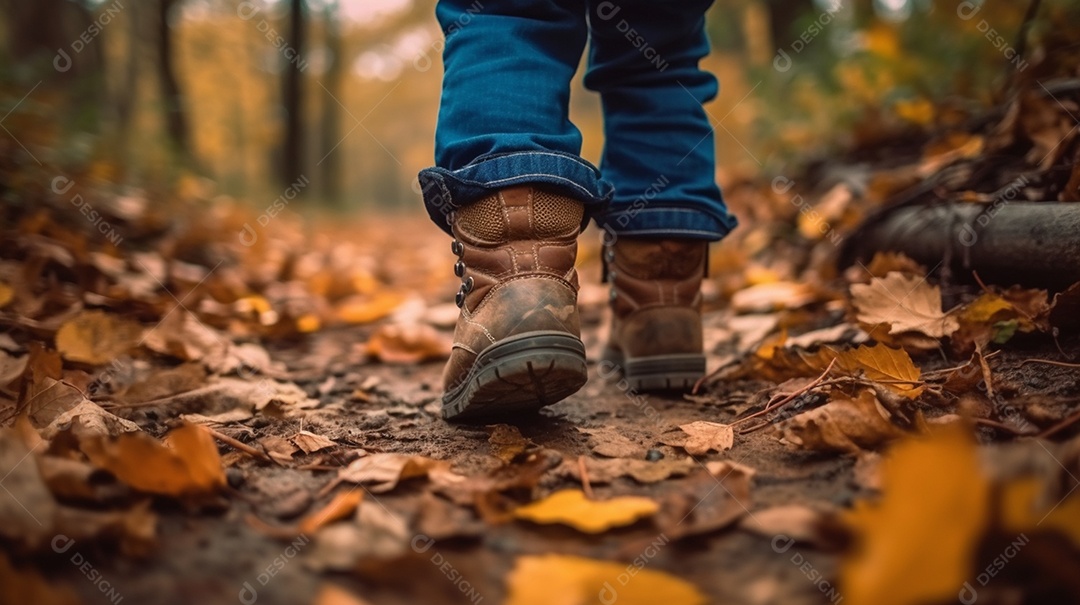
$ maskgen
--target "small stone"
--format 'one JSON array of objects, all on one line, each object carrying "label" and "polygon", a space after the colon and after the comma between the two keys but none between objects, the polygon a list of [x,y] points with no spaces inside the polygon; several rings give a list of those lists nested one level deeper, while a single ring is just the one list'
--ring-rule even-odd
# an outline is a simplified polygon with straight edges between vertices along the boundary
[{"label": "small stone", "polygon": [[234,467],[230,467],[225,470],[228,485],[233,488],[238,488],[245,483],[246,478],[243,471]]},{"label": "small stone", "polygon": [[650,462],[655,462],[660,460],[664,458],[664,454],[658,450],[654,449],[649,449],[646,454],[645,459]]}]

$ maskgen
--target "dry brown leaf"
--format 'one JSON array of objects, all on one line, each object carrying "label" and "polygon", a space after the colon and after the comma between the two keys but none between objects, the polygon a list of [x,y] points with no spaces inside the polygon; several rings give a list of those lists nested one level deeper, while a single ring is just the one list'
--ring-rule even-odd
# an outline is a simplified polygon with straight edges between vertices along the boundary
[{"label": "dry brown leaf", "polygon": [[620,605],[654,605],[660,603],[675,605],[698,605],[706,603],[706,597],[691,584],[666,573],[649,569],[638,569],[631,580],[623,584],[616,580],[628,570],[625,563],[602,561],[574,556],[552,555],[519,556],[507,580],[508,590],[506,605],[551,605],[553,595],[558,595],[560,605],[587,605],[598,602],[613,603],[617,601]]},{"label": "dry brown leaf", "polygon": [[955,318],[942,311],[940,287],[930,285],[924,278],[891,271],[885,278],[872,278],[869,284],[852,284],[851,292],[857,318],[866,326],[867,331],[873,334],[877,326],[888,326],[887,335],[897,335],[910,333],[936,339],[949,336],[959,328]]},{"label": "dry brown leaf", "polygon": [[84,398],[74,407],[57,416],[50,424],[41,430],[41,435],[44,439],[53,440],[60,431],[69,430],[80,440],[92,436],[105,436],[114,437],[122,433],[141,431],[139,427],[133,422],[119,417],[105,410],[98,405]]},{"label": "dry brown leaf", "polygon": [[783,421],[777,425],[777,430],[785,441],[801,449],[850,453],[857,453],[863,449],[874,449],[904,434],[902,430],[891,422],[889,413],[880,403],[872,391],[863,389],[854,400],[841,393],[836,393],[828,403]]},{"label": "dry brown leaf", "polygon": [[45,427],[67,412],[73,409],[85,400],[84,394],[69,383],[45,377],[40,383],[36,394],[24,404],[23,411],[29,415],[30,419],[35,427]]},{"label": "dry brown leaf", "polygon": [[401,480],[419,477],[426,477],[432,474],[453,475],[450,471],[450,462],[418,456],[393,453],[379,453],[355,460],[339,472],[338,477],[323,491],[326,492],[342,482],[369,484],[368,489],[374,493],[381,493],[393,490]]},{"label": "dry brown leaf", "polygon": [[953,427],[932,438],[901,442],[889,453],[882,464],[884,497],[874,503],[860,502],[844,517],[856,535],[856,543],[840,565],[840,592],[853,603],[874,603],[878,605],[903,605],[920,602],[943,602],[956,599],[958,591],[971,576],[971,566],[981,534],[989,519],[990,486],[982,471],[969,428]]},{"label": "dry brown leaf", "polygon": [[355,569],[360,562],[370,559],[381,560],[396,560],[410,551],[410,540],[414,538],[404,520],[390,512],[379,504],[369,503],[358,507],[354,521],[330,524],[317,532],[313,549],[306,561],[309,566],[317,570],[335,570],[346,571]]},{"label": "dry brown leaf", "polygon": [[450,338],[428,324],[390,324],[381,326],[366,344],[368,354],[386,363],[411,364],[434,359],[443,359],[449,357],[452,345]]},{"label": "dry brown leaf", "polygon": [[529,448],[530,442],[524,438],[517,427],[505,424],[498,424],[489,428],[490,432],[488,440],[491,454],[505,463],[510,462]]},{"label": "dry brown leaf", "polygon": [[[585,458],[585,466],[589,481],[594,484],[608,484],[621,477],[629,477],[640,483],[647,484],[656,483],[675,476],[685,476],[699,466],[690,456],[682,458],[666,458],[654,461],[621,458],[607,459]],[[580,466],[576,460],[567,460],[559,467],[558,474],[581,480]]]},{"label": "dry brown leaf", "polygon": [[759,510],[741,519],[739,527],[744,530],[772,539],[778,536],[793,540],[797,543],[809,544],[820,547],[828,543],[824,526],[825,512],[802,504],[786,504]]},{"label": "dry brown leaf", "polygon": [[647,498],[629,496],[600,501],[588,499],[581,490],[569,489],[556,492],[543,499],[518,508],[513,511],[513,517],[541,524],[564,524],[586,533],[595,534],[604,532],[612,528],[630,525],[657,512],[659,505],[654,501]]},{"label": "dry brown leaf", "polygon": [[891,272],[898,272],[921,276],[928,274],[926,268],[901,252],[894,252],[880,251],[875,254],[871,261],[865,268],[864,275],[868,273],[870,277],[884,278]]},{"label": "dry brown leaf", "polygon": [[32,453],[14,429],[0,429],[0,469],[3,473],[3,487],[0,491],[0,536],[11,542],[34,549],[53,537],[52,524],[59,508],[54,498],[42,478]]},{"label": "dry brown leaf", "polygon": [[786,282],[774,282],[755,285],[739,290],[732,296],[731,303],[733,309],[738,313],[762,313],[785,309],[797,309],[819,300],[819,293],[814,287],[806,283]]},{"label": "dry brown leaf", "polygon": [[328,448],[337,447],[337,443],[323,436],[305,430],[301,430],[289,438],[293,443],[307,454],[317,452]]},{"label": "dry brown leaf", "polygon": [[714,450],[718,452],[726,451],[733,446],[734,438],[733,428],[729,425],[704,421],[697,421],[679,427],[686,435],[685,439],[678,437],[662,439],[663,444],[684,448],[689,455],[702,455]]},{"label": "dry brown leaf", "polygon": [[635,443],[619,432],[611,427],[591,428],[579,428],[580,432],[590,435],[589,444],[594,453],[611,458],[638,458],[644,455],[644,448],[640,445]]},{"label": "dry brown leaf", "polygon": [[285,464],[291,462],[293,457],[300,449],[291,441],[282,437],[273,435],[269,435],[258,439],[259,444],[264,448],[270,457],[279,462]]},{"label": "dry brown leaf", "polygon": [[56,335],[56,347],[64,359],[95,365],[106,364],[127,353],[139,343],[143,334],[143,327],[139,324],[101,311],[93,310],[80,313],[62,325]]},{"label": "dry brown leaf", "polygon": [[662,529],[663,534],[674,540],[710,533],[726,527],[739,520],[752,507],[750,486],[755,470],[743,465],[729,461],[716,461],[706,464],[706,471],[698,472],[681,481],[677,490],[665,496],[655,522]]},{"label": "dry brown leaf", "polygon": [[145,334],[144,346],[154,352],[175,357],[185,361],[198,361],[213,354],[222,355],[222,351],[228,348],[230,343],[222,336],[201,322],[194,315],[183,309],[177,309],[164,318],[160,323]]},{"label": "dry brown leaf", "polygon": [[16,357],[0,350],[0,387],[10,384],[23,375],[28,364],[29,358],[28,354]]},{"label": "dry brown leaf", "polygon": [[220,457],[213,438],[204,428],[197,425],[186,424],[168,433],[163,443],[143,433],[125,433],[116,438],[94,437],[83,442],[81,447],[93,464],[110,472],[127,485],[144,492],[175,497],[196,496],[215,493],[227,484]]}]

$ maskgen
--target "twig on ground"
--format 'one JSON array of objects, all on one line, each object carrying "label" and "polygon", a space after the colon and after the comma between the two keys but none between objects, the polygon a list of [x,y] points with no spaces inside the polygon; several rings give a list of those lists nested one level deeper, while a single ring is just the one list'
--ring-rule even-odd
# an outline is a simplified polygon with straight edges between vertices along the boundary
[{"label": "twig on ground", "polygon": [[1063,430],[1080,421],[1080,410],[1071,415],[1037,435],[1040,438],[1047,438]]},{"label": "twig on ground", "polygon": [[237,450],[260,460],[271,462],[280,466],[280,464],[269,456],[255,448],[243,443],[238,440],[204,425],[203,428],[207,430],[214,438],[232,447]]},{"label": "twig on ground", "polygon": [[592,500],[594,496],[588,474],[584,456],[579,456],[578,461],[579,470],[583,491],[588,499]]},{"label": "twig on ground", "polygon": [[1022,361],[1020,365],[1022,366],[1029,363],[1038,363],[1069,368],[1080,368],[1080,364],[1061,362],[1049,360],[1032,358]]},{"label": "twig on ground", "polygon": [[762,415],[775,410],[791,401],[815,388],[819,387],[824,381],[826,377],[832,369],[836,362],[836,357],[829,364],[821,375],[812,382],[790,394],[775,404],[766,405],[763,409],[750,415],[732,422],[732,426],[738,425],[748,420]]}]

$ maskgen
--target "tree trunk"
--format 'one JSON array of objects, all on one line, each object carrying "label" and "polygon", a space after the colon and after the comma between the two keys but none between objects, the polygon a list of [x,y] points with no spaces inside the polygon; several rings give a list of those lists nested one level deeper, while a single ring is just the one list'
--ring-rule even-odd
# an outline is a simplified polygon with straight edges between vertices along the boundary
[{"label": "tree trunk", "polygon": [[326,89],[323,99],[321,114],[320,135],[321,148],[320,175],[322,198],[336,207],[341,204],[341,191],[340,154],[337,148],[340,135],[340,107],[339,103],[344,62],[342,41],[338,19],[338,1],[327,3],[324,11],[326,48],[329,56],[327,69],[322,82]]},{"label": "tree trunk", "polygon": [[1080,280],[1080,203],[1032,202],[1012,202],[996,206],[968,204],[905,206],[876,216],[847,239],[840,257],[841,268],[860,262],[868,263],[877,251],[901,252],[931,269],[948,266],[958,278],[971,278],[975,272],[984,282],[1062,289]]},{"label": "tree trunk", "polygon": [[169,21],[169,12],[178,0],[159,0],[157,20],[158,72],[165,113],[166,131],[176,151],[184,160],[189,162],[193,160],[190,144],[188,120],[180,87],[173,62],[173,52],[172,31]]},{"label": "tree trunk", "polygon": [[304,176],[303,155],[303,109],[302,62],[305,50],[305,17],[303,0],[291,0],[289,18],[289,39],[287,43],[295,57],[287,62],[284,75],[283,102],[286,120],[282,161],[281,184],[286,188]]}]

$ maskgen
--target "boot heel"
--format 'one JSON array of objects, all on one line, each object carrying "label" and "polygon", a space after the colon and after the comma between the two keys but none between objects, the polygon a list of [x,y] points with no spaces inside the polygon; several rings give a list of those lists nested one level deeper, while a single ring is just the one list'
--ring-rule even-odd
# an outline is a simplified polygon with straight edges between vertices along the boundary
[{"label": "boot heel", "polygon": [[444,395],[442,412],[445,419],[456,421],[485,420],[522,415],[558,402],[578,391],[588,381],[584,346],[580,339],[562,332],[528,332],[502,340],[483,351],[471,368],[468,376],[458,387]]},{"label": "boot heel", "polygon": [[706,365],[705,356],[700,354],[671,354],[634,358],[625,361],[623,367],[624,377],[633,389],[640,391],[689,391],[700,378],[705,375]]}]

